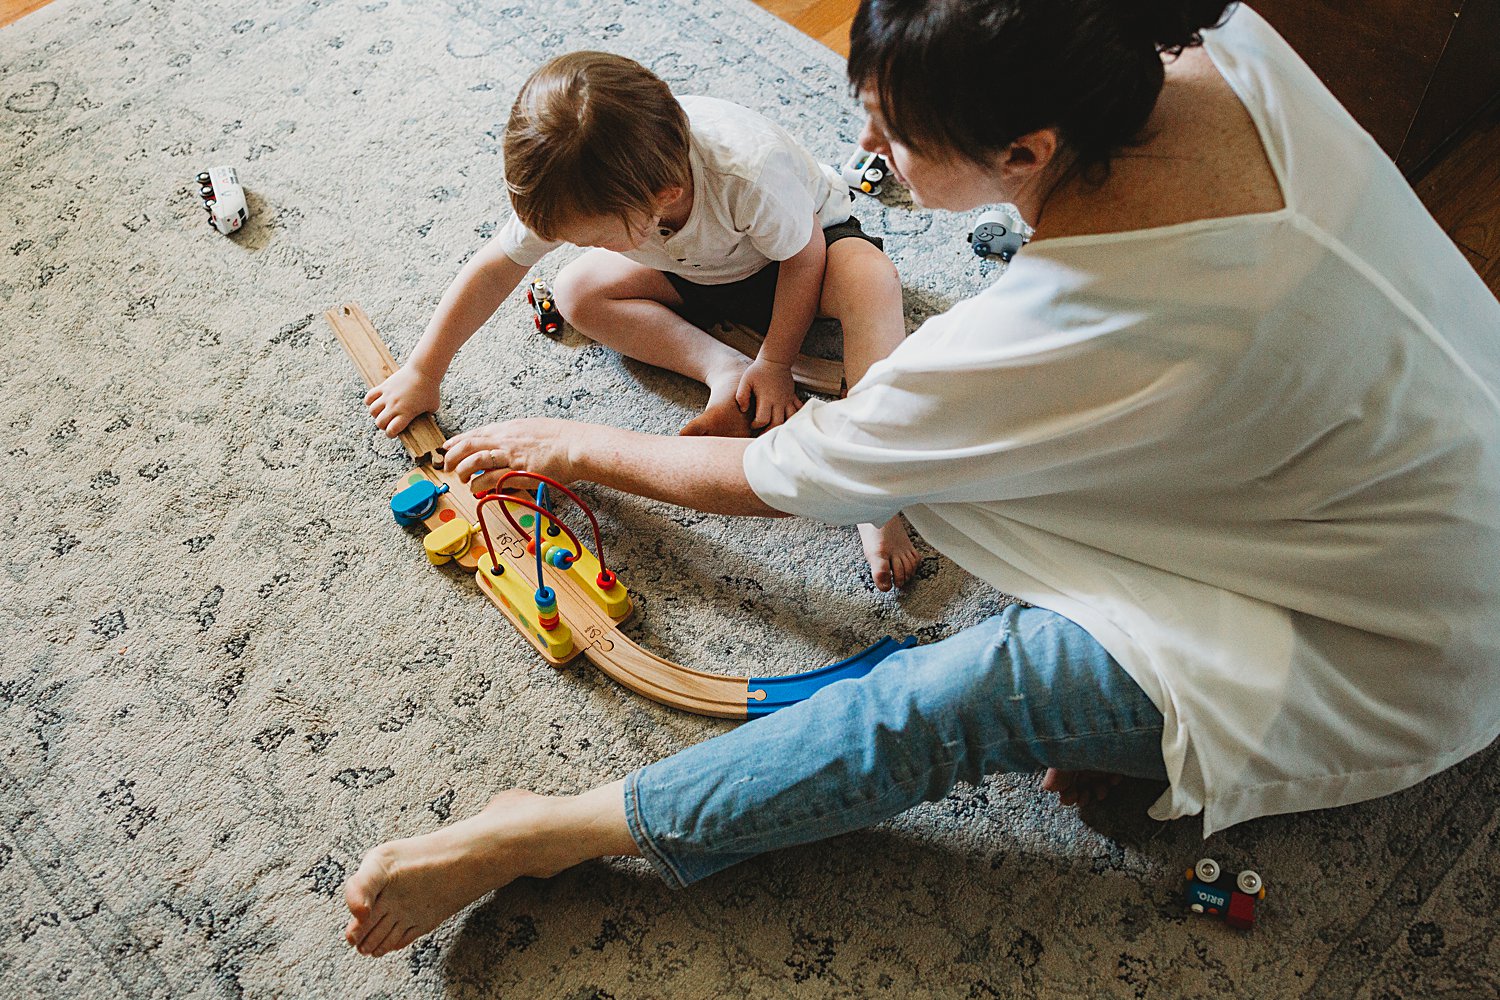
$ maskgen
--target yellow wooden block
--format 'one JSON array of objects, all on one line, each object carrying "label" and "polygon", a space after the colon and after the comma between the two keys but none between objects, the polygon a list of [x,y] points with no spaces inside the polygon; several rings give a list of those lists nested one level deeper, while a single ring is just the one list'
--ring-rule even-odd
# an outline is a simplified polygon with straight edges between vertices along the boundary
[{"label": "yellow wooden block", "polygon": [[[613,619],[621,620],[631,613],[631,602],[628,589],[617,577],[614,586],[606,590],[599,587],[596,581],[600,571],[600,565],[596,557],[587,547],[583,547],[572,565],[567,571],[598,606]],[[549,566],[548,570],[552,572],[565,572]]]},{"label": "yellow wooden block", "polygon": [[529,582],[517,572],[500,563],[502,571],[498,575],[493,571],[495,564],[491,554],[487,553],[477,560],[476,579],[499,599],[518,627],[524,629],[553,659],[564,660],[573,654],[574,648],[570,630],[564,621],[551,630],[543,629],[539,623],[534,590]]}]

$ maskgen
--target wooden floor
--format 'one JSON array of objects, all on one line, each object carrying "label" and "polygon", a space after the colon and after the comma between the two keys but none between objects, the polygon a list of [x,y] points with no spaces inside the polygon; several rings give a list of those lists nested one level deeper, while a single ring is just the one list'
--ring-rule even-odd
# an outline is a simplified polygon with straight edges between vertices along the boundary
[{"label": "wooden floor", "polygon": [[[1500,296],[1500,114],[1495,114],[1472,133],[1415,185],[1418,194],[1490,287]],[[848,35],[858,0],[756,0],[760,5],[839,54],[848,56]],[[0,28],[45,5],[50,0],[0,0]]]}]

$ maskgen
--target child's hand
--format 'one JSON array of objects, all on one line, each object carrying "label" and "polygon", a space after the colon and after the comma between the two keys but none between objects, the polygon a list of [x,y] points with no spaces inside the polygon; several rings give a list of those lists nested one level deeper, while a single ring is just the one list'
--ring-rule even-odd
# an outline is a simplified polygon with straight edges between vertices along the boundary
[{"label": "child's hand", "polygon": [[364,401],[379,427],[389,437],[396,438],[417,416],[435,411],[440,405],[440,378],[434,379],[408,363],[366,394]]},{"label": "child's hand", "polygon": [[796,395],[790,366],[756,358],[742,376],[735,397],[741,411],[749,414],[752,401],[755,407],[751,425],[757,429],[767,429],[783,423],[800,408],[801,402]]}]

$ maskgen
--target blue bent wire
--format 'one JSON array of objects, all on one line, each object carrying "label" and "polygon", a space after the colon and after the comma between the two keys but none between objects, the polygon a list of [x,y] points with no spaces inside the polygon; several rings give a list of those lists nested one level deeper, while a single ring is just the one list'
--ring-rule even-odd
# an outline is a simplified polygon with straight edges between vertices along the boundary
[{"label": "blue bent wire", "polygon": [[[543,568],[544,564],[542,552],[543,540],[543,516],[539,511],[533,530],[533,547],[535,551],[538,589],[536,595],[538,602],[545,602],[547,598],[551,596],[545,584]],[[542,510],[548,510],[546,499],[546,483],[539,483],[536,492],[536,506]]]}]

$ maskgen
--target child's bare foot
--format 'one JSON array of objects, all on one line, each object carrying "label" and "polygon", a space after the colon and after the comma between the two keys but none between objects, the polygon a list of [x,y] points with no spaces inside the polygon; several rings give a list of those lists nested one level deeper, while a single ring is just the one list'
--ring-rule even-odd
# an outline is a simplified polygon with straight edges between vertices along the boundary
[{"label": "child's bare foot", "polygon": [[729,366],[709,379],[708,384],[710,392],[709,401],[702,414],[687,423],[678,433],[683,436],[751,437],[753,432],[750,415],[741,411],[735,397],[741,377],[748,366],[747,362],[743,364]]},{"label": "child's bare foot", "polygon": [[1041,786],[1045,791],[1057,792],[1061,803],[1066,806],[1086,804],[1091,801],[1101,801],[1106,798],[1110,789],[1121,781],[1121,775],[1097,771],[1074,771],[1048,768]]},{"label": "child's bare foot", "polygon": [[879,528],[871,524],[859,524],[858,529],[875,586],[883,593],[905,585],[911,578],[921,561],[900,518],[897,514]]},{"label": "child's bare foot", "polygon": [[424,836],[383,843],[367,853],[357,872],[345,883],[346,902],[353,916],[345,928],[345,939],[363,954],[379,957],[408,945],[481,896],[524,875],[546,877],[575,862],[559,855],[542,835],[547,809],[554,800],[519,789],[500,793],[477,815]]}]

